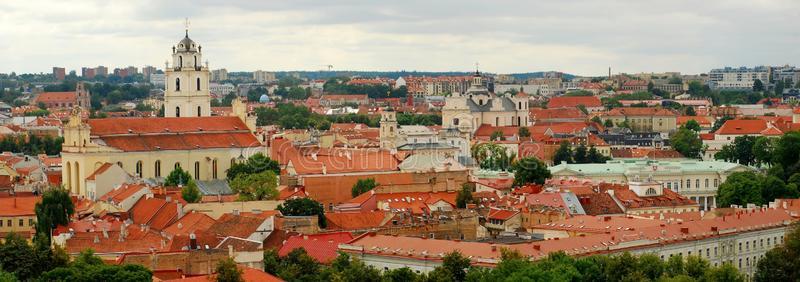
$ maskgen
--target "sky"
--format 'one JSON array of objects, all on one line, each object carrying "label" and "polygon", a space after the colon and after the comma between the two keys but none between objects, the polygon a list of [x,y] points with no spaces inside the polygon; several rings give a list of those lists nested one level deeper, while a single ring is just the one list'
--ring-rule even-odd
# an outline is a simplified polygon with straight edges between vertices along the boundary
[{"label": "sky", "polygon": [[0,0],[0,73],[51,72],[53,65],[79,71],[80,67],[102,65],[111,67],[154,65],[162,69],[173,47],[184,35],[184,19],[189,18],[189,36],[203,46],[203,55],[213,69],[225,68],[231,71],[321,70],[332,64],[334,70],[366,70],[471,71],[478,62],[480,70],[495,73],[512,73],[556,70],[579,75],[605,75],[610,67],[614,73],[679,71],[688,74],[704,73],[717,66],[800,65],[800,0],[674,0],[670,1],[624,0],[483,1],[449,0],[362,1],[348,0],[325,1],[177,0],[94,1],[90,0]]}]

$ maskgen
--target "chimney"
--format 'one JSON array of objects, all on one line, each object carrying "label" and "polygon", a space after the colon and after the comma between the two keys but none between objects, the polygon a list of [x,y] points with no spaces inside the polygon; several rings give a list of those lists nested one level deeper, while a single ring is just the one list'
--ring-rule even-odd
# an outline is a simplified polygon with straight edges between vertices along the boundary
[{"label": "chimney", "polygon": [[607,216],[602,219],[606,222],[607,222],[611,221],[611,217],[609,216]]},{"label": "chimney", "polygon": [[177,204],[176,202],[177,216],[176,218],[179,219],[183,217],[184,216],[184,212],[183,207],[179,201]]},{"label": "chimney", "polygon": [[109,235],[105,227],[102,229],[103,237],[107,239],[108,237],[109,239]]},{"label": "chimney", "polygon": [[538,244],[534,244],[533,246],[534,250],[540,251],[541,250],[541,246]]},{"label": "chimney", "polygon": [[497,246],[493,244],[491,246],[491,250],[492,252],[496,252],[497,248]]},{"label": "chimney", "polygon": [[94,238],[93,242],[96,244],[100,243],[100,240],[98,235],[95,235]]},{"label": "chimney", "polygon": [[[172,202],[172,200],[171,196],[166,196],[166,200],[165,198],[166,202],[170,203],[168,202]],[[179,186],[180,188],[180,185]]]},{"label": "chimney", "polygon": [[237,216],[241,214],[240,213],[238,209],[234,209],[232,212],[232,214]]},{"label": "chimney", "polygon": [[234,249],[233,245],[228,245],[228,254],[230,258],[234,257]]},{"label": "chimney", "polygon": [[325,175],[327,174],[327,169],[325,164],[323,162],[322,167],[322,174]]},{"label": "chimney", "polygon": [[197,244],[196,235],[193,233],[192,232],[189,236],[190,240],[190,250],[194,250],[197,249],[198,245]]}]

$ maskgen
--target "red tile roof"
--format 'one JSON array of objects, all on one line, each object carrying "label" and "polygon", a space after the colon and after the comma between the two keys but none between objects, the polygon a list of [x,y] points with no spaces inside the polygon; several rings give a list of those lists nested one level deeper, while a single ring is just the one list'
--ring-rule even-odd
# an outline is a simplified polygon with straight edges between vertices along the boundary
[{"label": "red tile roof", "polygon": [[338,244],[345,243],[351,241],[354,237],[348,232],[336,232],[332,233],[327,233],[293,236],[287,239],[283,246],[279,250],[278,254],[281,256],[286,256],[293,250],[297,248],[302,248],[313,258],[319,262],[325,264],[329,263],[338,256]]},{"label": "red tile roof", "polygon": [[[246,282],[283,282],[283,280],[277,277],[271,275],[261,270],[247,267],[239,266],[243,271],[242,275],[242,279]],[[164,281],[187,282],[202,282],[215,281],[215,275],[206,275],[170,280],[164,280]]]},{"label": "red tile roof", "polygon": [[549,100],[548,104],[548,108],[557,108],[568,107],[574,108],[580,105],[587,107],[602,107],[602,104],[600,100],[597,96],[562,96],[558,97],[553,97]]},{"label": "red tile roof", "polygon": [[712,117],[704,116],[678,116],[677,119],[676,123],[679,125],[683,125],[690,120],[693,120],[697,122],[702,127],[710,127],[714,124],[712,123],[714,122]]},{"label": "red tile roof", "polygon": [[171,202],[158,198],[147,198],[143,197],[133,206],[129,212],[134,223],[139,224],[147,224],[156,230],[162,230],[177,220],[177,205],[180,203]]},{"label": "red tile roof", "polygon": [[35,215],[35,204],[42,199],[39,197],[29,196],[31,197],[0,197],[0,216],[4,217],[21,216],[30,216]]},{"label": "red tile roof", "polygon": [[496,209],[492,208],[486,217],[490,219],[507,220],[520,213],[518,210],[514,210]]},{"label": "red tile roof", "polygon": [[40,102],[47,103],[68,103],[72,102],[73,103],[77,101],[77,96],[76,92],[72,91],[73,92],[44,92],[40,94],[36,99],[36,103]]},{"label": "red tile roof", "polygon": [[220,237],[225,237],[230,236],[242,238],[247,238],[251,235],[256,232],[258,228],[265,220],[260,218],[247,216],[235,215],[227,213],[222,215],[219,219],[207,229],[207,233]]},{"label": "red tile roof", "polygon": [[138,192],[144,189],[148,189],[148,186],[144,184],[123,184],[118,187],[107,193],[99,198],[100,201],[111,201],[117,203],[119,203]]},{"label": "red tile roof", "polygon": [[125,151],[186,150],[216,148],[236,148],[257,146],[261,144],[238,117],[182,117],[180,118],[121,118],[91,119],[87,122],[91,127],[91,135],[101,139],[109,146]]},{"label": "red tile roof", "polygon": [[367,211],[369,212],[345,213],[327,213],[325,214],[328,230],[364,230],[381,227],[386,216],[383,211]]},{"label": "red tile roof", "polygon": [[742,135],[747,134],[754,135],[758,135],[769,127],[767,120],[757,119],[736,119],[732,120],[727,120],[714,134],[729,135]]},{"label": "red tile roof", "polygon": [[215,220],[209,216],[203,213],[199,213],[194,211],[185,215],[181,218],[163,230],[166,233],[173,236],[178,235],[188,235],[192,233],[200,233],[207,230],[211,226],[215,223]]},{"label": "red tile roof", "polygon": [[565,107],[563,108],[549,108],[545,109],[539,108],[530,108],[529,110],[530,116],[534,121],[554,119],[586,119],[587,116],[579,109],[575,107]]}]

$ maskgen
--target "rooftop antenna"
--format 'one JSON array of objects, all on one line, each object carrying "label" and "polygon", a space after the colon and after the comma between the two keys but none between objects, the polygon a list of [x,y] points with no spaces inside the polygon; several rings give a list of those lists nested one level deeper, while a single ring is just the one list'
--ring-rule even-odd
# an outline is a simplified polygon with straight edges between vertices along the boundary
[{"label": "rooftop antenna", "polygon": [[476,74],[480,73],[479,72],[479,63],[477,62],[475,62]]}]

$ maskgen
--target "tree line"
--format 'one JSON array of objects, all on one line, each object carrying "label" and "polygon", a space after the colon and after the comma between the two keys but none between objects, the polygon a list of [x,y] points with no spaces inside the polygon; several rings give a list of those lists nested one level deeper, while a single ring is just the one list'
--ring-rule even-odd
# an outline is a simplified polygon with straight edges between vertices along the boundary
[{"label": "tree line", "polygon": [[[314,128],[320,130],[329,130],[332,123],[363,123],[370,127],[378,127],[380,124],[380,117],[376,116],[372,117],[364,114],[323,115],[311,112],[308,108],[304,106],[285,103],[277,104],[275,108],[260,107],[255,109],[257,120],[257,125],[261,126],[266,125],[278,125],[282,128],[287,129],[301,129]],[[397,121],[399,125],[423,125],[428,126],[437,125],[441,125],[442,121],[441,116],[434,114],[397,113]]]},{"label": "tree line", "polygon": [[63,137],[55,137],[47,135],[41,137],[36,135],[30,134],[32,135],[7,135],[1,138],[0,139],[0,151],[4,151],[18,153],[23,153],[27,155],[36,155],[40,154],[57,155],[62,151]]}]

